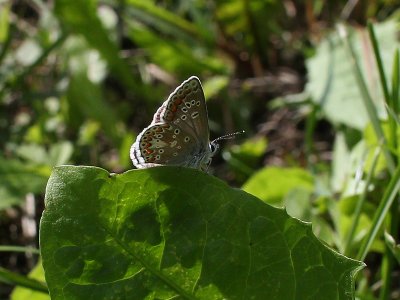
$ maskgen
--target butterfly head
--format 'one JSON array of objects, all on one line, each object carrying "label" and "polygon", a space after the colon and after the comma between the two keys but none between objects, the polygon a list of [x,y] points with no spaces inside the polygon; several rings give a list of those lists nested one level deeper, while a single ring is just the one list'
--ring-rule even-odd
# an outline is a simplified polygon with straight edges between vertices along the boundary
[{"label": "butterfly head", "polygon": [[205,158],[201,168],[207,170],[211,162],[212,158],[216,153],[219,149],[220,145],[219,146],[219,141],[222,140],[231,139],[235,137],[236,135],[244,133],[244,131],[240,131],[242,132],[237,132],[229,134],[219,137],[216,139],[210,142],[209,147],[210,150],[208,154]]}]

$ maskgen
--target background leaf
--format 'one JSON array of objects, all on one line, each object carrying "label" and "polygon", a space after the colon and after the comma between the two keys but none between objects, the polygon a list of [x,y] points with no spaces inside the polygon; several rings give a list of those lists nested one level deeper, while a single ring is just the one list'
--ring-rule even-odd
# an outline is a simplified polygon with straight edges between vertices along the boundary
[{"label": "background leaf", "polygon": [[0,209],[3,209],[12,205],[20,204],[24,201],[24,197],[29,193],[41,192],[44,188],[50,172],[50,168],[47,166],[30,165],[15,159],[8,160],[0,156]]},{"label": "background leaf", "polygon": [[243,190],[259,198],[268,203],[277,204],[281,204],[281,202],[287,194],[293,189],[298,188],[302,188],[309,191],[313,189],[313,176],[307,171],[300,168],[289,168],[267,167],[255,173],[243,186]]},{"label": "background leaf", "polygon": [[[361,94],[352,70],[352,65],[349,61],[349,57],[343,44],[339,37],[337,32],[333,32],[322,41],[318,46],[316,55],[307,61],[307,66],[309,73],[309,81],[306,86],[306,90],[311,94],[313,100],[322,107],[325,116],[332,122],[336,124],[344,124],[350,127],[361,130],[366,126],[369,121],[364,105],[361,98]],[[380,116],[384,116],[385,112],[383,104],[383,97],[381,88],[378,83],[378,74],[375,68],[370,68],[374,63],[372,49],[368,41],[366,29],[353,29],[351,32],[351,39],[360,64],[363,69],[364,79],[367,81],[370,92]],[[393,18],[375,26],[376,32],[381,48],[383,61],[385,66],[391,66],[393,61],[393,52],[400,43],[396,41],[397,21]]]}]

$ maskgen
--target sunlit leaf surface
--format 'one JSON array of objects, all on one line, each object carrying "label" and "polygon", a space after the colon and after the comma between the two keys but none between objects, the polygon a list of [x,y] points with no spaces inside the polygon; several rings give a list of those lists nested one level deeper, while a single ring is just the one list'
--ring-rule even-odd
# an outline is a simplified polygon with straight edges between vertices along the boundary
[{"label": "sunlit leaf surface", "polygon": [[53,299],[142,299],[146,298],[167,299],[174,297],[192,299],[352,299],[353,275],[363,265],[329,249],[312,234],[310,226],[288,216],[284,210],[274,208],[245,192],[231,188],[219,180],[199,171],[185,168],[164,167],[130,171],[120,175],[111,175],[101,168],[64,166],[55,168],[47,185],[46,198],[46,208],[41,221],[40,242],[46,279]]}]

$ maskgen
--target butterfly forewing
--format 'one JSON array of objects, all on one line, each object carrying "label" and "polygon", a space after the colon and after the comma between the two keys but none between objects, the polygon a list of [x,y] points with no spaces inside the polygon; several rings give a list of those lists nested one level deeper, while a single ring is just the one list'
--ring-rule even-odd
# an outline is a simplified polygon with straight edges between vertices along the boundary
[{"label": "butterfly forewing", "polygon": [[154,115],[152,124],[164,123],[173,124],[181,128],[201,141],[205,144],[209,144],[209,134],[207,108],[203,91],[200,81],[197,77],[192,76],[175,89],[175,90],[162,105]]}]

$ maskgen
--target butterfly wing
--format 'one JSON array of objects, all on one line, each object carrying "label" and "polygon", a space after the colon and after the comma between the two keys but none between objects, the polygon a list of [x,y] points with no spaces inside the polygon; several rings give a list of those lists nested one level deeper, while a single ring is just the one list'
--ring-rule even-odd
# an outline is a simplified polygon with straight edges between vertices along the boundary
[{"label": "butterfly wing", "polygon": [[196,167],[196,155],[199,151],[200,146],[192,135],[172,124],[154,124],[146,128],[138,137],[136,141],[131,148],[131,157],[135,166],[138,168],[145,168],[160,165],[168,165],[189,166]]},{"label": "butterfly wing", "polygon": [[186,166],[200,168],[209,162],[212,154],[209,144],[209,132],[207,111],[204,94],[200,81],[197,77],[192,76],[175,89],[154,115],[153,120],[149,127],[145,128],[137,138],[135,143],[131,146],[131,158],[134,164],[138,168],[145,168],[157,165],[173,165]]},{"label": "butterfly wing", "polygon": [[208,114],[204,94],[200,80],[196,76],[192,76],[185,81],[172,92],[168,98],[156,112],[153,118],[152,124],[163,123],[174,124],[193,136],[198,140],[205,144],[209,145],[209,137]]}]

